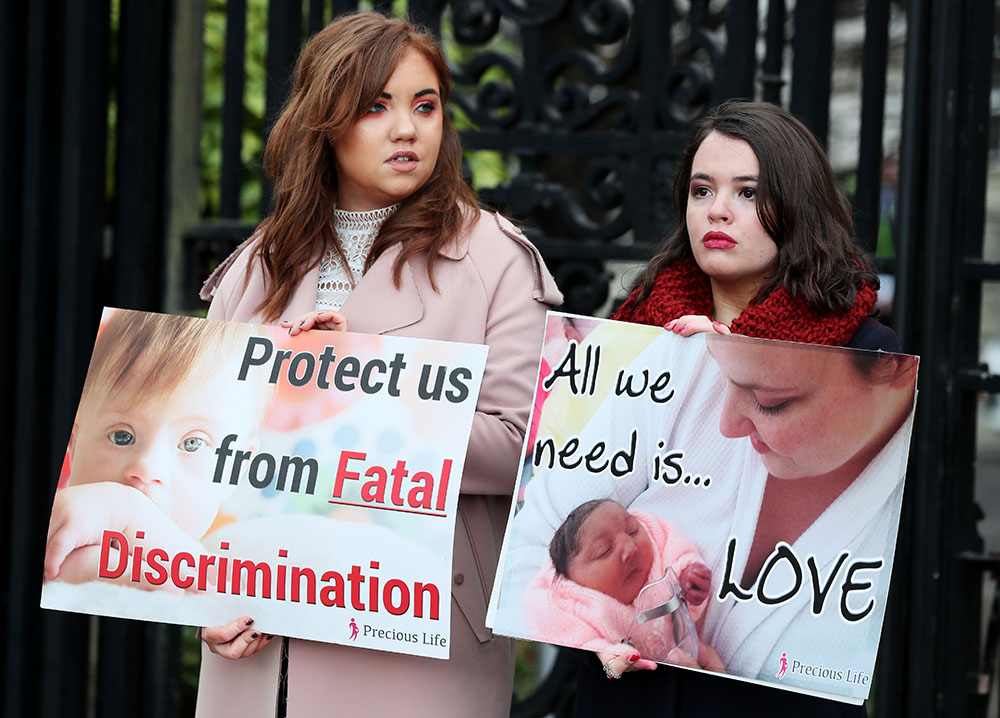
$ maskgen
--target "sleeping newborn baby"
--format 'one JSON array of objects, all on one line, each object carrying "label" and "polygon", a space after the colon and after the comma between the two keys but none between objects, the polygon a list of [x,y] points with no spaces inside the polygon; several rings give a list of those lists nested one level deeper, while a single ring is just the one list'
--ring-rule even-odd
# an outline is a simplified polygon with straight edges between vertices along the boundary
[{"label": "sleeping newborn baby", "polygon": [[671,615],[677,607],[661,612],[663,619],[637,623],[637,598],[644,587],[663,578],[669,567],[676,574],[692,619],[698,621],[704,611],[703,605],[711,589],[711,570],[705,565],[699,552],[672,522],[643,512],[630,512],[615,501],[603,499],[586,502],[572,511],[555,533],[549,547],[549,559],[525,592],[525,608],[529,623],[539,639],[596,651],[622,652],[622,644],[633,646],[644,658],[665,661],[667,652],[674,647],[677,631],[665,627],[664,622],[679,620]]}]

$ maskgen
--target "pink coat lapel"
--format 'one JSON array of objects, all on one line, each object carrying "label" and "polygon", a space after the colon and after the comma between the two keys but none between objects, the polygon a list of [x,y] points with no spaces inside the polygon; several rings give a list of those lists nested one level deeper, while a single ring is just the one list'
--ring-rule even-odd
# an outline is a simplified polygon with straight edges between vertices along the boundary
[{"label": "pink coat lapel", "polygon": [[[348,318],[348,331],[372,334],[383,334],[414,324],[424,317],[424,305],[411,262],[405,262],[400,278],[400,286],[396,289],[393,278],[393,268],[399,249],[398,245],[384,252],[369,269],[351,293],[341,310]],[[315,306],[315,294],[316,280],[312,282],[313,292],[313,309]]]}]

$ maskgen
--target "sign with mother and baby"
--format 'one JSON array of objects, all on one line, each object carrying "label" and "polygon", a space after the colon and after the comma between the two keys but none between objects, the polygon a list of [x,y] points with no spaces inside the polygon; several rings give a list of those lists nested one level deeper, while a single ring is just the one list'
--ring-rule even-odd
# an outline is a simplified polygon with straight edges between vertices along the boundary
[{"label": "sign with mother and baby", "polygon": [[869,694],[888,592],[915,401],[918,357],[712,334],[684,338],[658,328],[550,312],[522,474],[513,504],[487,623],[499,634],[622,655],[636,652],[644,658],[858,704]]},{"label": "sign with mother and baby", "polygon": [[46,547],[41,605],[48,608],[192,625],[219,625],[249,614],[268,633],[439,658],[448,658],[452,544],[461,476],[487,352],[485,346],[406,338],[314,331],[292,337],[281,328],[109,309],[104,313],[55,496]]}]

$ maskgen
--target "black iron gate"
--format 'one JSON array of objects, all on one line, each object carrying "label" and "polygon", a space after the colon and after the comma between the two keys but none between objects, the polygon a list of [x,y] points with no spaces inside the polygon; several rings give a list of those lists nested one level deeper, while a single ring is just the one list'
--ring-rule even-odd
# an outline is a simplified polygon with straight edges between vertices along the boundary
[{"label": "black iron gate", "polygon": [[[179,633],[176,628],[39,611],[37,607],[45,529],[53,488],[101,305],[191,312],[197,282],[251,227],[239,198],[258,173],[240,157],[247,112],[243,105],[247,16],[260,2],[188,0],[38,0],[0,4],[0,209],[5,235],[0,292],[12,326],[0,390],[15,427],[3,435],[8,480],[0,487],[0,524],[6,537],[0,583],[4,715],[176,716],[191,710],[181,702]],[[505,176],[481,187],[481,197],[527,225],[566,292],[568,310],[590,314],[607,303],[609,269],[617,262],[642,259],[672,223],[667,200],[670,175],[688,123],[708,106],[726,97],[753,96],[786,104],[825,141],[829,128],[834,26],[863,5],[865,22],[859,152],[853,197],[860,240],[874,249],[878,218],[890,3],[886,0],[823,2],[669,0],[409,0],[409,13],[444,38],[455,70],[456,104],[466,149],[501,152]],[[895,7],[906,15],[906,58],[896,256],[879,262],[898,279],[894,322],[906,350],[922,355],[920,399],[891,599],[879,661],[873,708],[877,716],[984,716],[988,689],[995,678],[998,628],[980,636],[982,577],[1000,565],[982,552],[973,497],[976,395],[1000,390],[1000,379],[978,363],[982,283],[1000,281],[1000,265],[981,261],[995,6],[986,0],[910,0]],[[207,215],[197,194],[204,18],[214,10],[226,13],[220,200]],[[304,36],[357,2],[284,0],[267,5],[267,83],[264,127],[282,101],[290,65]],[[519,710],[538,716],[566,694],[549,685]],[[401,3],[375,2],[375,9],[389,13]]]}]

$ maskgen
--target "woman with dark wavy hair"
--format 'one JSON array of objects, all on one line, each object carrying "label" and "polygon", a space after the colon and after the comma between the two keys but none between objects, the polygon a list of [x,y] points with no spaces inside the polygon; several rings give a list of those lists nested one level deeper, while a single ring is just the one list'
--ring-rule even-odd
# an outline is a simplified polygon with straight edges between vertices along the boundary
[{"label": "woman with dark wavy hair", "polygon": [[[894,332],[872,319],[878,280],[867,257],[855,242],[850,210],[822,148],[807,128],[787,111],[770,103],[735,100],[720,104],[693,125],[691,135],[674,171],[673,204],[678,225],[660,248],[613,318],[625,321],[660,326],[683,336],[708,332],[897,352],[900,346]],[[740,715],[797,716],[865,716],[864,706],[855,706],[662,666],[634,656],[597,655],[584,657],[578,684],[578,715],[603,715],[611,708],[637,716]],[[690,666],[719,670],[698,656]],[[603,677],[619,678],[628,671],[627,680],[607,681]]]},{"label": "woman with dark wavy hair", "polygon": [[[450,75],[440,49],[428,33],[403,20],[365,13],[341,17],[311,38],[299,58],[289,99],[270,136],[264,161],[274,184],[274,208],[250,240],[220,266],[206,284],[201,296],[212,301],[208,317],[247,322],[280,322],[293,333],[319,328],[485,344],[490,347],[465,463],[454,540],[450,657],[447,661],[296,640],[276,641],[256,629],[250,615],[201,632],[209,652],[203,665],[199,714],[274,715],[279,642],[285,645],[286,698],[277,699],[288,715],[507,716],[513,687],[513,641],[493,636],[483,624],[526,427],[546,309],[562,299],[538,252],[506,218],[481,210],[462,178],[460,140],[444,108],[450,95]],[[273,662],[273,675],[259,666]]]}]

